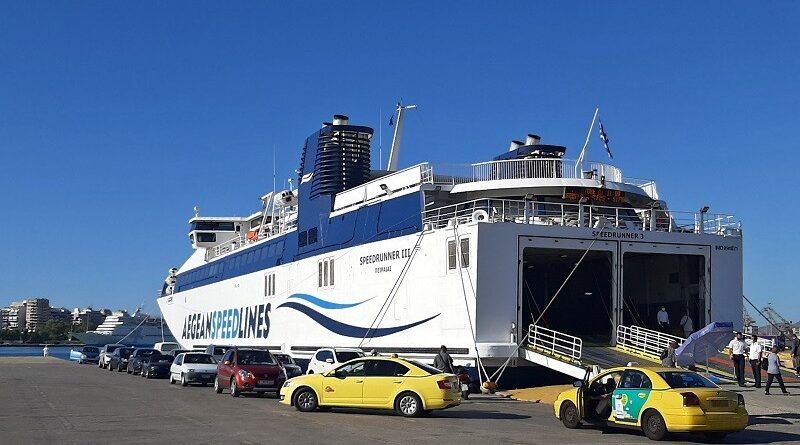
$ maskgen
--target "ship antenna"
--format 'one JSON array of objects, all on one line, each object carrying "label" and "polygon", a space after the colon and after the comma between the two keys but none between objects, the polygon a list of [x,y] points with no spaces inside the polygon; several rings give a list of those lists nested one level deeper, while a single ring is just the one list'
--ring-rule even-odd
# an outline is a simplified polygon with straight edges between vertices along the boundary
[{"label": "ship antenna", "polygon": [[378,121],[379,137],[379,165],[378,169],[382,168],[383,163],[382,156],[382,110],[380,106],[379,109],[379,117]]},{"label": "ship antenna", "polygon": [[[402,134],[404,113],[402,112],[409,109],[416,109],[418,105],[409,105],[405,106],[399,101],[396,106],[397,121],[394,124],[395,128],[389,158],[387,170],[396,172],[398,163],[400,149],[400,145]],[[389,124],[392,124],[391,120]]]}]

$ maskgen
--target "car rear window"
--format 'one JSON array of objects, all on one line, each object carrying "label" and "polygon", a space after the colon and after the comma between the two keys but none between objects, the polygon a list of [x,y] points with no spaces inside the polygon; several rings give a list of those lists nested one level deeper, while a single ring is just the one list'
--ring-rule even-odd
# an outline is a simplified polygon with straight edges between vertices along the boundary
[{"label": "car rear window", "polygon": [[192,363],[193,364],[215,364],[216,362],[212,356],[208,354],[185,354],[183,363],[186,364]]},{"label": "car rear window", "polygon": [[224,355],[227,351],[228,348],[218,347],[214,347],[213,350],[213,355]]},{"label": "car rear window", "polygon": [[694,372],[686,371],[684,372],[678,371],[672,372],[661,372],[659,374],[667,383],[671,388],[715,388],[718,386],[704,377]]},{"label": "car rear window", "polygon": [[292,357],[288,355],[280,354],[273,354],[274,357],[280,362],[285,365],[292,365],[296,364],[296,363]]},{"label": "car rear window", "polygon": [[121,347],[122,346],[106,346],[106,350],[108,353],[112,353],[113,352],[117,349]]},{"label": "car rear window", "polygon": [[336,353],[337,362],[342,363],[358,358],[365,356],[363,353],[354,351],[340,351],[342,352],[337,351]]},{"label": "car rear window", "polygon": [[410,363],[416,366],[431,375],[440,374],[444,372],[434,367],[417,361],[409,360],[409,364]]},{"label": "car rear window", "polygon": [[159,354],[153,354],[148,359],[150,363],[163,362],[171,362],[173,361],[173,357],[171,356]]},{"label": "car rear window", "polygon": [[134,351],[133,349],[123,348],[124,349],[120,349],[119,355],[123,358],[129,358],[133,352]]},{"label": "car rear window", "polygon": [[96,347],[95,347],[88,346],[83,348],[83,352],[86,353],[98,353],[99,351],[100,350]]}]

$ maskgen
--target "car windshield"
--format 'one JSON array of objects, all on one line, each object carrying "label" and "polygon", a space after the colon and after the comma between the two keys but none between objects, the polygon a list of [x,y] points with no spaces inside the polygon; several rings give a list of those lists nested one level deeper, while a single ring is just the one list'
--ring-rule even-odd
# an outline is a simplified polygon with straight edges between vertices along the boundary
[{"label": "car windshield", "polygon": [[122,346],[106,346],[106,352],[111,353],[115,351],[117,349],[121,347]]},{"label": "car windshield", "polygon": [[250,350],[239,350],[238,353],[238,363],[245,365],[269,365],[276,364],[272,356],[268,351]]},{"label": "car windshield", "polygon": [[221,347],[214,347],[213,350],[213,354],[216,355],[223,355],[227,352],[227,348]]},{"label": "car windshield", "polygon": [[434,367],[417,361],[409,360],[409,362],[428,373],[431,375],[440,374],[444,372]]},{"label": "car windshield", "polygon": [[119,353],[120,357],[125,358],[129,358],[133,352],[134,351],[133,349],[123,348],[119,350]]},{"label": "car windshield", "polygon": [[208,354],[185,354],[183,363],[186,364],[192,363],[193,364],[215,364],[216,362],[212,356]]},{"label": "car windshield", "polygon": [[158,354],[152,354],[148,359],[150,363],[163,363],[170,362],[170,364],[173,360],[173,357],[171,356],[164,355]]},{"label": "car windshield", "polygon": [[287,355],[279,354],[273,354],[274,357],[280,362],[285,365],[291,365],[296,364],[294,360],[291,356]]},{"label": "car windshield", "polygon": [[95,347],[88,346],[83,348],[83,352],[86,353],[98,353],[99,351],[100,350],[96,347]]},{"label": "car windshield", "polygon": [[138,350],[137,355],[139,356],[143,356],[143,357],[152,355],[157,353],[159,352],[153,349],[141,349],[143,350]]},{"label": "car windshield", "polygon": [[336,351],[335,354],[336,354],[337,362],[342,363],[358,358],[365,356],[362,352],[352,351]]},{"label": "car windshield", "polygon": [[694,372],[686,371],[684,372],[678,371],[672,372],[661,372],[659,374],[667,383],[671,388],[715,388],[718,386],[704,377]]}]

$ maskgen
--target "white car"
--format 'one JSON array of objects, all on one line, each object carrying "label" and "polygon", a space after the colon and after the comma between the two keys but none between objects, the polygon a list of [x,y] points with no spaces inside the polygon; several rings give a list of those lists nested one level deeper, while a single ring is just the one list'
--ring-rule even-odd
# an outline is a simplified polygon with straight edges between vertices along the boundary
[{"label": "white car", "polygon": [[169,380],[171,385],[176,382],[180,382],[182,386],[186,386],[190,383],[200,383],[204,386],[215,381],[217,373],[217,361],[212,355],[201,352],[188,352],[179,354],[174,360],[170,368]]},{"label": "white car", "polygon": [[170,354],[174,350],[182,348],[178,343],[174,342],[159,342],[154,345],[153,349],[155,349],[163,354]]},{"label": "white car", "polygon": [[324,373],[350,360],[365,356],[364,352],[360,349],[356,348],[320,348],[315,353],[308,365],[307,374],[317,374]]},{"label": "white car", "polygon": [[110,360],[110,357],[114,350],[121,347],[125,347],[125,345],[119,344],[108,344],[103,346],[100,350],[98,361],[98,367],[103,368],[107,368]]}]

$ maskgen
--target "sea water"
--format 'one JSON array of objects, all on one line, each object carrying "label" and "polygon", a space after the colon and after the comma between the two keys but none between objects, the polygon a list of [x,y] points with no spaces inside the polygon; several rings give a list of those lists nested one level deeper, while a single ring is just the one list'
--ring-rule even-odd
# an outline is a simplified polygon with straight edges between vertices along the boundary
[{"label": "sea water", "polygon": [[[39,346],[0,346],[0,357],[38,356],[43,356],[43,347]],[[61,359],[68,360],[69,358],[71,347],[69,346],[48,346],[49,352],[49,356]]]}]

